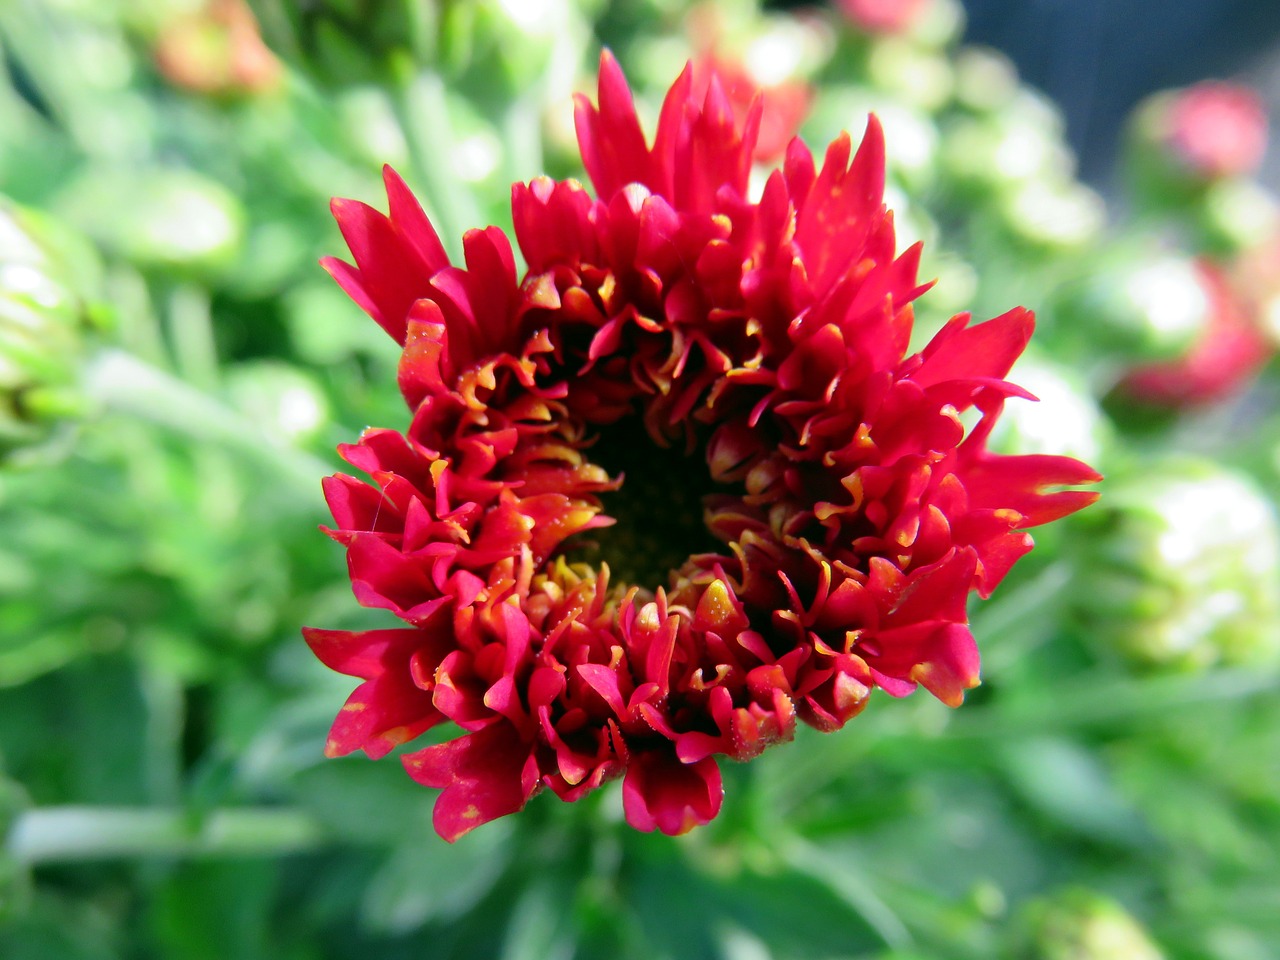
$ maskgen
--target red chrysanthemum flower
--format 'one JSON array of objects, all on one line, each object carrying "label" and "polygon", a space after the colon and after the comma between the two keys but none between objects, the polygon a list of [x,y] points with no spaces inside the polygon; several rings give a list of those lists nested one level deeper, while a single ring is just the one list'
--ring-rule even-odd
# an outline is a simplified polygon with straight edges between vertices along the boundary
[{"label": "red chrysanthemum flower", "polygon": [[[325,263],[346,292],[404,347],[398,381],[413,416],[405,433],[373,428],[341,454],[374,482],[338,474],[324,484],[359,602],[392,611],[407,626],[366,632],[305,631],[319,659],[362,681],[333,725],[326,752],[381,754],[448,720],[462,735],[402,756],[412,778],[443,791],[435,805],[435,829],[448,840],[521,807],[543,787],[570,801],[621,775],[626,817],[635,828],[678,834],[715,817],[721,804],[720,758],[745,760],[792,736],[797,719],[829,732],[858,714],[875,686],[899,697],[921,684],[952,706],[978,681],[978,654],[965,620],[969,592],[987,596],[1032,542],[1024,529],[1083,508],[1096,494],[1056,488],[1100,479],[1087,465],[1062,457],[993,455],[984,444],[1005,399],[1026,393],[1002,380],[1032,333],[1032,314],[1019,308],[983,325],[956,316],[920,354],[907,357],[919,245],[896,257],[892,216],[883,205],[883,137],[873,117],[855,157],[847,134],[830,145],[820,169],[798,139],[755,201],[747,192],[760,103],[739,120],[716,77],[698,97],[688,68],[666,95],[653,144],[646,143],[621,68],[603,55],[597,106],[579,99],[576,125],[594,196],[576,181],[517,183],[511,192],[515,237],[528,268],[520,278],[507,236],[493,227],[464,236],[465,267],[451,264],[426,217],[399,177],[386,170],[389,217],[353,200],[333,204],[356,264]],[[967,437],[961,414],[976,406],[981,418]]]}]

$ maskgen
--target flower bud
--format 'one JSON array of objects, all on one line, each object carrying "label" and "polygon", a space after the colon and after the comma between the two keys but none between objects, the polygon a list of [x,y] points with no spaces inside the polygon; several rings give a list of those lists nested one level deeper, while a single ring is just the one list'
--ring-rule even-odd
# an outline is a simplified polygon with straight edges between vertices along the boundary
[{"label": "flower bud", "polygon": [[249,95],[268,92],[277,88],[282,80],[280,63],[263,42],[255,18],[243,0],[209,0],[198,11],[175,17],[163,26],[155,45],[154,56],[161,73],[175,86],[201,93],[217,95]]},{"label": "flower bud", "polygon": [[1261,164],[1267,141],[1266,114],[1258,94],[1247,88],[1211,80],[1185,89],[1156,94],[1141,103],[1131,116],[1126,147],[1126,160],[1139,203],[1149,208],[1178,210],[1201,203],[1210,185],[1252,176]]},{"label": "flower bud", "polygon": [[58,198],[57,205],[69,219],[105,249],[142,268],[199,275],[218,274],[231,266],[243,243],[246,215],[238,199],[220,184],[189,169],[113,170],[91,169],[74,182]]},{"label": "flower bud", "polygon": [[1140,116],[1141,132],[1150,136],[1169,158],[1192,176],[1203,179],[1250,175],[1257,171],[1266,148],[1267,136],[1266,114],[1260,95],[1247,87],[1215,81],[1207,81],[1173,93],[1155,96],[1143,109]]},{"label": "flower bud", "polygon": [[837,0],[839,9],[853,26],[864,32],[874,34],[901,34],[909,31],[927,10],[931,0]]},{"label": "flower bud", "polygon": [[1100,506],[1086,521],[1088,546],[1079,563],[1081,615],[1098,645],[1140,665],[1196,669],[1218,664],[1271,663],[1280,658],[1280,530],[1272,504],[1247,478],[1207,462],[1179,461],[1149,463],[1111,484]]},{"label": "flower bud", "polygon": [[1127,363],[1171,361],[1185,355],[1208,326],[1214,307],[1211,287],[1207,286],[1200,267],[1188,257],[1144,247],[1136,249],[1109,249],[1084,280],[1063,287],[1053,315],[1061,328],[1081,337],[1094,353],[1112,354]]},{"label": "flower bud", "polygon": [[[1197,278],[1209,311],[1192,340],[1177,354],[1167,359],[1137,365],[1128,371],[1118,388],[1122,395],[1154,407],[1175,408],[1193,407],[1225,399],[1242,390],[1253,378],[1274,352],[1275,348],[1256,314],[1255,304],[1237,290],[1232,278],[1216,266],[1204,261],[1197,264]],[[1167,290],[1152,289],[1152,302],[1168,300],[1170,309],[1159,311],[1167,317],[1176,302]]]},{"label": "flower bud", "polygon": [[1019,960],[1163,960],[1164,955],[1141,924],[1116,902],[1087,889],[1069,889],[1027,904],[1022,911],[1018,942],[1011,955]]},{"label": "flower bud", "polygon": [[49,440],[59,422],[81,413],[86,405],[77,381],[87,333],[104,322],[103,311],[88,299],[97,282],[98,265],[94,253],[85,242],[48,217],[0,198],[0,464]]},{"label": "flower bud", "polygon": [[259,361],[238,365],[228,376],[228,389],[234,406],[271,436],[293,443],[301,443],[314,438],[329,419],[328,403],[321,389],[304,371],[288,364],[271,361]]}]

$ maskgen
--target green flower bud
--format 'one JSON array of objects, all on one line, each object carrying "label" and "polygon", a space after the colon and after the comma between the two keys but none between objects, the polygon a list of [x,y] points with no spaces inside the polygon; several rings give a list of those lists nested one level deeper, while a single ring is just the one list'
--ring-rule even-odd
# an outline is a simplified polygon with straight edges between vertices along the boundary
[{"label": "green flower bud", "polygon": [[1196,669],[1220,663],[1272,663],[1280,658],[1280,528],[1271,502],[1246,478],[1207,462],[1174,460],[1145,464],[1128,476],[1110,483],[1103,500],[1087,519],[1087,556],[1079,558],[1081,614],[1097,644],[1141,665]]},{"label": "green flower bud", "polygon": [[327,400],[318,385],[300,369],[283,363],[267,361],[238,365],[228,376],[228,390],[234,406],[268,433],[291,443],[300,443],[315,437],[328,422],[329,412]]},{"label": "green flower bud", "polygon": [[1033,179],[1022,183],[1000,198],[1000,210],[1006,226],[1021,240],[1048,250],[1079,250],[1098,240],[1105,226],[1106,212],[1104,201],[1092,189],[1072,180]]},{"label": "green flower bud", "polygon": [[1135,250],[1111,249],[1082,282],[1065,286],[1054,313],[1060,324],[1090,342],[1092,351],[1116,354],[1128,362],[1153,362],[1183,357],[1208,324],[1213,304],[1196,263],[1188,257],[1143,247]]},{"label": "green flower bud", "polygon": [[1209,186],[1205,192],[1202,205],[1196,210],[1205,244],[1215,252],[1232,255],[1255,248],[1275,237],[1280,226],[1280,207],[1275,196],[1259,184],[1251,180],[1238,178],[1219,181]]},{"label": "green flower bud", "polygon": [[996,111],[1013,101],[1018,92],[1019,80],[1016,68],[1009,58],[995,50],[979,47],[966,47],[957,54],[955,62],[955,99],[958,104],[974,112],[981,113]]},{"label": "green flower bud", "polygon": [[72,183],[58,198],[58,206],[66,216],[105,249],[145,269],[206,275],[223,271],[232,265],[244,239],[245,214],[238,199],[223,186],[193,171],[184,169],[136,170],[91,170]]},{"label": "green flower bud", "polygon": [[893,94],[904,102],[928,112],[933,112],[941,108],[951,97],[954,83],[951,65],[945,56],[920,47],[902,37],[885,37],[878,40],[871,49],[867,64],[868,75],[873,86]]},{"label": "green flower bud", "polygon": [[1163,960],[1163,954],[1143,927],[1121,906],[1108,898],[1087,889],[1068,889],[1049,897],[1033,901],[1024,907],[1019,918],[1016,943],[1011,955],[1019,960]]},{"label": "green flower bud", "polygon": [[99,281],[99,266],[90,246],[49,217],[0,198],[0,463],[37,448],[51,438],[59,422],[82,414],[87,404],[79,389],[78,376],[86,335],[105,322],[105,313],[87,298]]},{"label": "green flower bud", "polygon": [[1036,95],[1024,90],[998,112],[969,116],[958,116],[943,124],[939,163],[945,175],[962,194],[1011,194],[1029,180],[1071,183],[1074,171],[1074,158],[1064,141],[1062,120],[1054,108]]}]

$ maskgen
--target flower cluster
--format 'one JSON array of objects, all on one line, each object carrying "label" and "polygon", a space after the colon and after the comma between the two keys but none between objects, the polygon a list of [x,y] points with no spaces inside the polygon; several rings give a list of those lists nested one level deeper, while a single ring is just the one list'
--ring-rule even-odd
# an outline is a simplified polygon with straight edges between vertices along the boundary
[{"label": "flower cluster", "polygon": [[[413,779],[440,789],[434,826],[447,841],[522,806],[542,788],[571,801],[622,775],[625,815],[634,828],[678,834],[715,817],[721,804],[720,759],[746,760],[793,735],[797,720],[830,732],[860,713],[874,687],[898,697],[921,685],[952,706],[978,681],[978,654],[965,617],[969,592],[987,596],[1032,543],[1024,529],[1081,509],[1097,494],[1063,488],[1100,479],[1088,465],[1061,456],[996,456],[984,444],[1006,398],[1030,396],[1003,379],[1031,336],[1033,316],[1021,307],[980,325],[959,314],[918,354],[907,356],[920,245],[895,256],[893,216],[884,206],[884,140],[873,117],[855,154],[847,134],[830,144],[820,166],[797,138],[755,200],[748,186],[762,109],[758,98],[740,118],[716,76],[698,94],[688,68],[665,97],[652,145],[645,140],[623,72],[607,52],[601,62],[597,102],[577,102],[578,140],[595,195],[575,181],[534,180],[511,189],[515,239],[528,269],[519,277],[509,239],[494,226],[465,234],[465,266],[452,265],[423,211],[396,173],[386,170],[389,217],[359,202],[335,200],[333,210],[356,262],[326,261],[335,279],[403,348],[398,384],[413,414],[406,432],[371,428],[341,455],[373,481],[333,476],[324,485],[359,602],[395,613],[407,626],[361,632],[306,630],[311,648],[327,666],[362,680],[334,722],[326,752],[382,755],[447,720],[462,734],[401,757]],[[660,526],[681,488],[699,490],[708,548],[682,546],[665,585],[614,582],[607,565],[574,561],[592,538],[609,550],[609,505],[644,483],[672,493],[629,507]],[[651,446],[666,473],[646,476],[642,455],[625,476],[611,473],[600,450]]]}]

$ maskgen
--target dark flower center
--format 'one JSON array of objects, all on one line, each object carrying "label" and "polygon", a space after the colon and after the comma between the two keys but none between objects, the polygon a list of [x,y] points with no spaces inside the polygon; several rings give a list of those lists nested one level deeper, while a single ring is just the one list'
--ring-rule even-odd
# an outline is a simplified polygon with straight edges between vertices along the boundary
[{"label": "dark flower center", "polygon": [[658,446],[645,430],[640,416],[631,416],[600,430],[598,442],[584,452],[613,477],[625,476],[619,490],[603,495],[604,512],[618,522],[612,527],[593,531],[568,550],[569,560],[609,564],[612,582],[634,584],[651,589],[667,584],[669,573],[695,553],[724,553],[726,548],[709,533],[704,522],[703,498],[709,494],[725,492],[727,488],[711,480],[701,445],[688,455],[683,448]]}]

